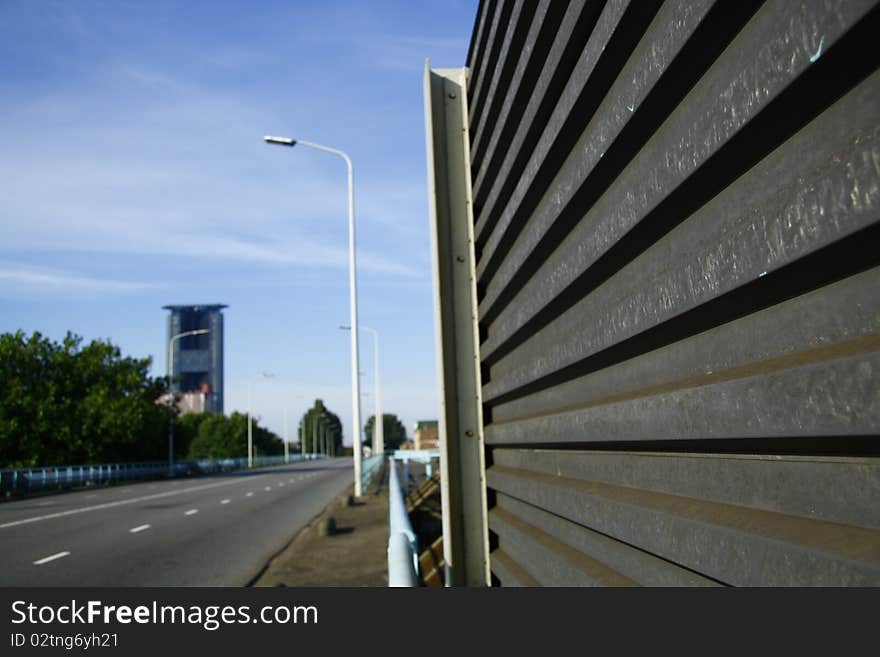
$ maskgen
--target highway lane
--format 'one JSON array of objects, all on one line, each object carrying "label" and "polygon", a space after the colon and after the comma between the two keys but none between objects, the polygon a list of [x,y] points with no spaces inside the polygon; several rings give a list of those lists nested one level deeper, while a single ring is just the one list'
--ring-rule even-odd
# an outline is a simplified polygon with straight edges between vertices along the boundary
[{"label": "highway lane", "polygon": [[0,504],[0,586],[240,586],[246,584],[289,540],[354,480],[351,458],[290,464],[247,472],[94,489]]}]

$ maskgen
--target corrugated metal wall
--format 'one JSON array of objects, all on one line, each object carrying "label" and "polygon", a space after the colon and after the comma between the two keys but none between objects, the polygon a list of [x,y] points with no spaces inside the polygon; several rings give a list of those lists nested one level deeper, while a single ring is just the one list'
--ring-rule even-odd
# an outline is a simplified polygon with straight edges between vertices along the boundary
[{"label": "corrugated metal wall", "polygon": [[480,4],[469,56],[468,102],[492,580],[500,585],[880,585],[880,222],[880,11],[873,0],[622,2],[501,0]]}]

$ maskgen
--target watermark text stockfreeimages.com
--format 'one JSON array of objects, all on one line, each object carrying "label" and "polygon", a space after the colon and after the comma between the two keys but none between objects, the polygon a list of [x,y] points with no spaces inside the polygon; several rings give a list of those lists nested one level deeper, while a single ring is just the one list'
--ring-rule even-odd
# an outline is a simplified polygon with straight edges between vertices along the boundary
[{"label": "watermark text stockfreeimages.com", "polygon": [[45,625],[54,624],[69,625],[95,625],[164,624],[200,626],[209,631],[214,631],[225,625],[258,623],[265,624],[318,624],[318,608],[313,605],[268,605],[253,609],[250,605],[175,605],[161,604],[157,601],[139,605],[115,605],[96,600],[81,602],[75,600],[59,605],[38,605],[22,600],[15,600],[11,606],[13,625]]}]

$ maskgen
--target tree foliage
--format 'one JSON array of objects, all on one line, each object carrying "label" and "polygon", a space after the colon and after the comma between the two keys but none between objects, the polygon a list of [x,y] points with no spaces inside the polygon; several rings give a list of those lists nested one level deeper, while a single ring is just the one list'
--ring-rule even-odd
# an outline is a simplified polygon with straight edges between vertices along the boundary
[{"label": "tree foliage", "polygon": [[[392,414],[383,413],[383,441],[385,450],[394,450],[399,448],[406,441],[407,437],[406,430],[403,424],[396,415]],[[372,446],[373,440],[373,429],[375,422],[375,414],[370,416],[364,428],[366,436],[365,444]]]},{"label": "tree foliage", "polygon": [[179,415],[174,418],[174,444],[175,460],[181,460],[190,457],[191,450],[190,449],[192,444],[199,432],[201,424],[211,414],[201,413],[190,413]]},{"label": "tree foliage", "polygon": [[324,451],[324,439],[326,436],[328,449],[332,455],[340,455],[343,451],[342,445],[343,439],[342,426],[338,416],[327,408],[322,399],[316,399],[314,404],[302,417],[299,424],[299,435],[305,442],[305,451],[311,453],[319,453]]},{"label": "tree foliage", "polygon": [[[234,412],[229,416],[211,413],[200,415],[195,435],[189,444],[188,457],[194,459],[217,458],[237,458],[247,454],[247,415]],[[283,454],[283,442],[278,436],[264,427],[260,427],[256,420],[252,418],[252,439],[255,457]]]},{"label": "tree foliage", "polygon": [[0,335],[0,466],[11,467],[162,459],[167,449],[165,431],[167,419],[164,409],[154,403],[164,390],[164,380],[148,376],[151,358],[122,357],[119,348],[107,341],[95,340],[84,346],[82,338],[69,332],[61,343],[56,343],[36,332],[30,337],[20,331]]},{"label": "tree foliage", "polygon": [[[69,332],[61,343],[56,343],[36,332],[30,337],[20,332],[0,335],[0,467],[23,467],[153,460],[167,460],[169,411],[167,405],[155,403],[167,390],[165,377],[149,377],[151,357],[140,359],[122,356],[119,348],[106,341],[96,340],[84,345],[82,338]],[[173,417],[175,458],[224,458],[241,457],[247,455],[247,416],[239,414],[188,414]],[[252,430],[255,455],[275,455],[283,453],[283,443],[279,437],[254,421]]]}]

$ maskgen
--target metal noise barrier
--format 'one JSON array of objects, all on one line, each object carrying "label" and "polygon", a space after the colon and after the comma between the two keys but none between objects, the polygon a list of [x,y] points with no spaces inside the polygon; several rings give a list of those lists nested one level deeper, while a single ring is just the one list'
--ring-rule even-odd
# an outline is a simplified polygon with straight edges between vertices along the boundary
[{"label": "metal noise barrier", "polygon": [[444,555],[451,586],[880,586],[880,248],[880,47],[880,0],[663,2],[659,0],[502,2],[481,0],[466,69],[425,69],[426,122],[443,460]]},{"label": "metal noise barrier", "polygon": [[418,573],[418,557],[417,540],[412,528],[403,498],[394,461],[390,460],[389,497],[389,530],[388,553],[388,575],[389,587],[415,587],[419,586]]}]

